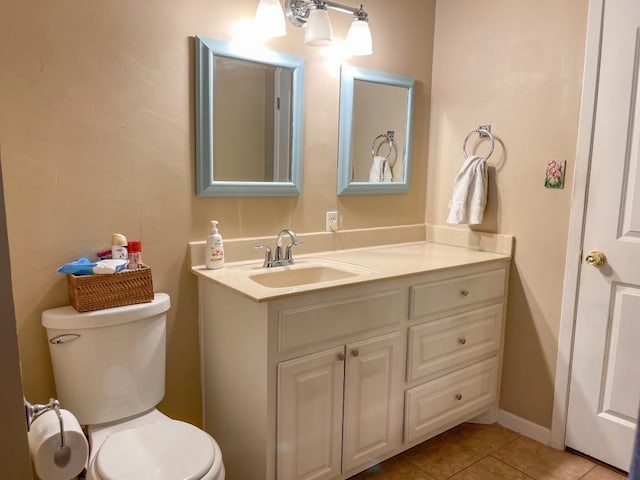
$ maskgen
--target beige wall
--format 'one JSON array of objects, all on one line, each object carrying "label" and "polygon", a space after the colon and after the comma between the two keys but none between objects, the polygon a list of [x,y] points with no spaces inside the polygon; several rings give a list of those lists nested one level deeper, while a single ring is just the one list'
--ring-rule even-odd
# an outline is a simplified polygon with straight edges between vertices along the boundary
[{"label": "beige wall", "polygon": [[[200,416],[196,280],[187,269],[187,242],[206,238],[210,218],[218,218],[225,238],[274,234],[285,225],[299,232],[323,230],[325,210],[339,210],[345,229],[424,222],[428,118],[435,0],[404,0],[402,9],[385,0],[367,0],[374,40],[375,55],[351,60],[355,66],[392,72],[416,78],[413,155],[411,189],[407,195],[336,198],[339,65],[303,43],[303,31],[291,26],[287,37],[269,42],[276,51],[305,56],[303,195],[297,198],[209,199],[195,197],[193,35],[228,39],[231,22],[254,15],[257,0],[113,1],[108,0],[40,2],[4,0],[0,22],[0,133],[16,317],[25,393],[33,401],[44,401],[55,392],[45,336],[39,320],[42,310],[67,304],[65,279],[54,271],[59,265],[107,246],[113,231],[143,241],[144,261],[152,266],[155,290],[170,293],[172,301],[168,329],[167,395],[161,406],[169,414],[198,424]],[[344,39],[350,20],[347,15],[331,14],[335,35]]]},{"label": "beige wall", "polygon": [[[478,230],[513,234],[516,238],[515,258],[511,271],[502,390],[500,408],[543,426],[550,427],[565,254],[581,88],[587,8],[587,0],[522,2],[510,0],[492,0],[481,4],[472,0],[444,0],[437,3],[434,54],[427,202],[427,220],[431,223],[445,223],[452,184],[462,159],[462,141],[468,132],[482,124],[491,124],[497,139],[495,151],[490,160],[490,190],[485,222]],[[567,160],[566,188],[562,190],[550,190],[543,187],[546,160]],[[487,144],[479,143],[477,152],[486,152]],[[473,151],[475,141],[470,141],[468,151]]]}]

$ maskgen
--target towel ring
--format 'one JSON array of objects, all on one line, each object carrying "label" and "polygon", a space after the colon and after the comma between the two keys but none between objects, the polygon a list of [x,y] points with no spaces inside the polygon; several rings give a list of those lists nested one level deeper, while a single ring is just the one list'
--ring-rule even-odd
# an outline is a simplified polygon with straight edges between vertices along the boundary
[{"label": "towel ring", "polygon": [[490,130],[490,125],[488,128],[482,127],[475,129],[468,133],[464,140],[463,145],[463,150],[464,158],[468,158],[469,156],[466,151],[466,146],[467,142],[472,135],[476,133],[481,137],[489,137],[491,142],[490,149],[485,159],[487,161],[492,154],[494,150],[495,145],[495,141],[493,136]]},{"label": "towel ring", "polygon": [[[397,158],[397,149],[394,141],[395,133],[394,131],[389,131],[385,134],[381,134],[374,138],[371,148],[371,154],[373,158],[378,155],[381,146],[385,143],[389,143],[389,151],[384,158],[387,162],[393,153],[394,158],[392,162],[389,162],[389,166],[393,167]],[[383,140],[376,145],[377,141],[382,139]]]}]

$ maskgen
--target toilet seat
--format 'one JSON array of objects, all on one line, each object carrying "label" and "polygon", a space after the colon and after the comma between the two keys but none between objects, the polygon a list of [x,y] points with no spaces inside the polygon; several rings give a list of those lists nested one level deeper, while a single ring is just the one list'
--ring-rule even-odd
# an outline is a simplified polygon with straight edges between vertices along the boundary
[{"label": "toilet seat", "polygon": [[212,439],[203,431],[187,423],[175,420],[157,422],[121,431],[108,437],[101,446],[94,461],[95,470],[101,480],[138,480],[147,478],[157,480],[199,480],[207,477],[215,463],[221,463],[219,450],[214,447]]}]

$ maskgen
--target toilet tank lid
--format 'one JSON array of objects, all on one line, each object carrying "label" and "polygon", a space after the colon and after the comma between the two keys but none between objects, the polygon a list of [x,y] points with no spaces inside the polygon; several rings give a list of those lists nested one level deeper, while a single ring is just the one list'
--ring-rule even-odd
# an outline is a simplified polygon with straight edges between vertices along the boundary
[{"label": "toilet tank lid", "polygon": [[79,313],[72,306],[68,306],[46,310],[42,313],[42,325],[48,329],[86,329],[103,327],[131,322],[166,312],[170,307],[170,296],[165,293],[154,293],[154,299],[150,302]]}]

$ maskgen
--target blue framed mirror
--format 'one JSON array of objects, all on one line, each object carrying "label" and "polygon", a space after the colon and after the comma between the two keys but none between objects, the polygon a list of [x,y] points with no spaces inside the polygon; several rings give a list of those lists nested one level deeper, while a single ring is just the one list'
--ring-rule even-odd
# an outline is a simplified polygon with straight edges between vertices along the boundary
[{"label": "blue framed mirror", "polygon": [[342,65],[341,70],[339,129],[338,195],[393,194],[408,192],[412,122],[413,91],[415,82],[412,78],[388,73]]},{"label": "blue framed mirror", "polygon": [[196,115],[196,194],[200,197],[272,196],[296,196],[300,194],[302,157],[302,104],[304,69],[304,60],[300,57],[264,50],[247,51],[230,43],[205,37],[195,37],[196,71],[195,109]]}]

